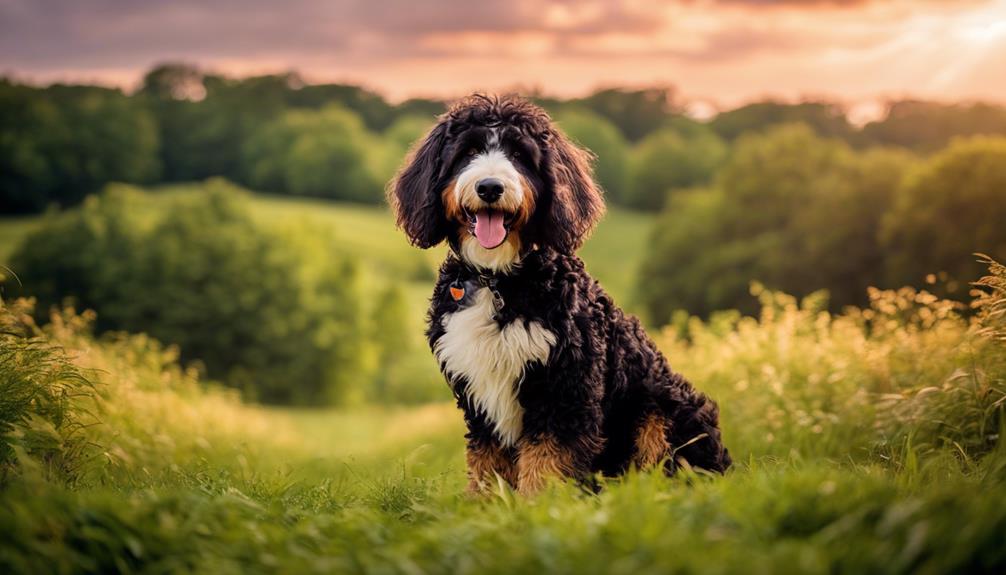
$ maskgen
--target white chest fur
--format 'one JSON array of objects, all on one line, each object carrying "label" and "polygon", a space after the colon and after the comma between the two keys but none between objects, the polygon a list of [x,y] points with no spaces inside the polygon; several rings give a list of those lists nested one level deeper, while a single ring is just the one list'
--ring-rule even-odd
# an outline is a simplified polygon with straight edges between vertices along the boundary
[{"label": "white chest fur", "polygon": [[522,431],[523,410],[517,401],[517,391],[527,365],[533,362],[546,362],[552,347],[556,341],[555,335],[537,322],[525,322],[519,319],[501,328],[493,318],[493,306],[490,291],[483,288],[473,294],[474,303],[466,308],[443,317],[442,322],[445,332],[433,348],[437,358],[444,364],[448,377],[463,376],[468,380],[468,398],[477,410],[484,412],[501,442],[506,445],[515,445]]}]

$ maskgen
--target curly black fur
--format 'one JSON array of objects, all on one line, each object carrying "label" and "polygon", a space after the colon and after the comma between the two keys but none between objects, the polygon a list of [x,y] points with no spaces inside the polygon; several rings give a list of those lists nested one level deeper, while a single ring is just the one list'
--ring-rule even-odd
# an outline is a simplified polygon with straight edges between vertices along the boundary
[{"label": "curly black fur", "polygon": [[[493,320],[502,328],[514,322],[537,322],[556,336],[547,361],[527,365],[516,396],[523,411],[522,442],[551,441],[562,451],[567,475],[583,479],[596,472],[616,476],[632,465],[640,425],[655,415],[666,421],[665,469],[672,474],[680,458],[695,467],[723,473],[731,462],[720,436],[717,405],[673,371],[635,318],[624,314],[591,276],[574,253],[603,213],[602,196],[591,175],[590,153],[575,146],[555,127],[543,109],[518,98],[497,98],[475,95],[454,105],[412,154],[388,191],[400,224],[414,244],[426,248],[446,240],[455,250],[442,265],[431,303],[427,335],[432,349],[445,334],[444,319],[466,306],[468,300],[456,301],[448,289],[452,285],[491,286],[502,301]],[[475,267],[458,256],[458,243],[465,228],[446,216],[442,193],[463,166],[462,154],[474,138],[484,138],[485,129],[504,130],[506,146],[520,146],[522,161],[517,167],[534,195],[534,210],[521,230],[522,261],[509,272],[496,274]],[[497,461],[514,460],[521,457],[516,446],[502,445],[485,413],[472,407],[465,376],[452,375],[449,382],[465,415],[470,450],[496,449]]]},{"label": "curly black fur", "polygon": [[[538,321],[557,335],[557,342],[546,365],[532,364],[519,388],[518,400],[525,411],[524,433],[531,437],[551,435],[572,452],[579,477],[583,478],[597,471],[612,477],[626,471],[634,453],[634,432],[649,414],[661,414],[670,421],[668,440],[675,453],[693,466],[723,473],[732,462],[719,434],[717,404],[693,388],[681,375],[674,373],[635,317],[625,315],[585,269],[579,257],[542,249],[529,253],[516,273],[497,276],[495,284],[504,302],[495,320],[502,326],[515,321]],[[441,318],[458,310],[460,305],[448,293],[449,286],[458,279],[477,279],[476,272],[453,256],[442,264],[432,298],[427,335],[432,348],[444,332]],[[450,382],[468,426],[468,440],[481,445],[498,442],[482,413],[473,409],[465,394],[466,381],[460,377]],[[672,473],[676,466],[669,452],[666,469]]]}]

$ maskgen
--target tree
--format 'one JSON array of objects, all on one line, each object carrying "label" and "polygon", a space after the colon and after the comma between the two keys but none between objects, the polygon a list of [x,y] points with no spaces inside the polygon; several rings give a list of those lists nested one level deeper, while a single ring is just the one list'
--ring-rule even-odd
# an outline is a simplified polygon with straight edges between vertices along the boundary
[{"label": "tree", "polygon": [[774,128],[761,135],[746,135],[739,140],[732,158],[722,171],[719,183],[729,199],[722,216],[728,223],[732,241],[758,244],[761,250],[751,271],[751,279],[763,282],[770,288],[801,296],[823,288],[830,290],[832,308],[864,302],[866,287],[882,283],[884,262],[878,241],[881,217],[889,210],[895,192],[912,160],[907,154],[879,150],[866,154],[858,154],[842,141],[819,138],[805,125],[787,125]]},{"label": "tree", "polygon": [[919,284],[927,274],[942,274],[947,281],[943,288],[957,299],[967,296],[967,284],[980,276],[983,268],[971,254],[981,252],[1001,261],[1006,257],[1006,138],[975,137],[955,141],[946,149],[930,159],[919,171],[915,172],[898,192],[894,206],[883,222],[883,244],[890,254],[889,283],[893,285]]},{"label": "tree", "polygon": [[727,157],[727,147],[718,137],[707,129],[692,129],[690,134],[684,135],[675,129],[665,128],[652,134],[638,144],[632,155],[631,168],[625,203],[639,209],[656,210],[662,207],[668,194],[677,190],[707,185]]},{"label": "tree", "polygon": [[761,133],[776,125],[800,123],[807,125],[819,136],[829,138],[838,138],[850,142],[855,131],[841,108],[833,104],[822,102],[807,102],[796,104],[787,104],[769,101],[749,104],[717,115],[709,124],[713,131],[730,142],[745,134]]},{"label": "tree", "polygon": [[175,181],[199,180],[219,176],[243,183],[242,145],[262,125],[278,117],[289,107],[290,94],[304,84],[298,75],[291,73],[250,77],[237,80],[213,74],[205,74],[195,68],[176,64],[168,64],[156,68],[146,75],[140,95],[147,99],[157,114],[159,130],[166,145],[164,157],[166,178]]},{"label": "tree", "polygon": [[802,296],[808,294],[816,288],[827,288],[831,310],[837,310],[849,305],[865,305],[867,288],[873,286],[898,287],[919,282],[884,284],[889,255],[881,243],[882,220],[892,207],[896,194],[907,174],[915,167],[916,158],[904,150],[875,148],[853,157],[849,171],[843,174],[844,181],[830,192],[818,198],[794,220],[789,231],[794,257],[781,258],[776,281],[778,289]]},{"label": "tree", "polygon": [[839,141],[820,139],[807,125],[791,124],[774,127],[763,134],[747,134],[737,141],[731,157],[719,175],[718,184],[727,194],[730,201],[727,207],[737,227],[733,232],[739,237],[759,233],[776,231],[788,226],[800,210],[816,198],[826,197],[842,184],[851,169],[852,151]]},{"label": "tree", "polygon": [[381,156],[372,152],[379,146],[373,135],[367,132],[359,118],[337,105],[331,105],[321,110],[291,110],[256,131],[247,141],[244,148],[244,161],[246,178],[252,186],[260,190],[374,203],[382,201]]},{"label": "tree", "polygon": [[701,189],[688,191],[671,197],[653,229],[635,286],[637,299],[642,304],[648,321],[658,326],[669,323],[675,311],[685,309],[691,314],[705,317],[717,310],[732,308],[751,314],[757,310],[757,302],[747,294],[761,248],[756,242],[735,242],[730,239],[729,221],[722,217],[728,200],[725,193],[718,189]]},{"label": "tree", "polygon": [[287,99],[290,108],[301,108],[320,109],[333,104],[337,104],[359,116],[369,131],[381,131],[387,129],[397,116],[396,109],[388,103],[378,94],[357,86],[334,84],[322,84],[318,85],[303,85],[289,91]]},{"label": "tree", "polygon": [[943,149],[954,137],[978,135],[1006,135],[1006,107],[987,104],[948,104],[918,101],[898,101],[890,104],[885,119],[867,124],[862,131],[862,139],[865,144],[876,145],[897,146],[928,153]]},{"label": "tree", "polygon": [[585,98],[571,101],[570,104],[588,109],[610,120],[631,142],[636,142],[662,126],[674,115],[681,112],[674,102],[674,91],[668,88],[658,88],[639,90],[616,89],[599,90]]},{"label": "tree", "polygon": [[616,203],[623,203],[626,190],[628,171],[628,145],[621,133],[611,122],[592,112],[581,109],[566,109],[553,116],[560,128],[577,143],[593,152],[596,157],[594,168],[596,178],[604,189],[609,200]]},{"label": "tree", "polygon": [[806,125],[777,126],[761,135],[750,134],[738,139],[735,151],[718,178],[714,189],[675,194],[662,215],[649,243],[638,285],[639,295],[653,321],[666,322],[677,308],[701,315],[732,308],[747,313],[755,313],[759,307],[748,291],[751,282],[758,281],[773,289],[801,296],[827,288],[832,309],[864,302],[867,287],[883,283],[886,262],[878,239],[882,220],[914,159],[906,153],[880,149],[858,154],[841,141],[821,139]]},{"label": "tree", "polygon": [[72,205],[111,181],[143,183],[155,179],[159,174],[158,148],[159,143],[153,118],[141,103],[124,95],[120,91],[94,87],[57,85],[42,89],[16,85],[6,81],[0,81],[0,108],[5,111],[0,117],[0,213],[40,211],[49,204]]}]

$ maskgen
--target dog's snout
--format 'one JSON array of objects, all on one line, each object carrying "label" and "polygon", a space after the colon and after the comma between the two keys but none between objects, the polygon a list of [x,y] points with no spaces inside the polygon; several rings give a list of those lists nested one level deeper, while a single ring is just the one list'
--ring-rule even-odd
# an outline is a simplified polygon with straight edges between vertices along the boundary
[{"label": "dog's snout", "polygon": [[502,181],[496,178],[486,178],[477,182],[476,187],[476,191],[479,198],[488,203],[493,203],[499,199],[502,195],[504,190],[504,186]]}]

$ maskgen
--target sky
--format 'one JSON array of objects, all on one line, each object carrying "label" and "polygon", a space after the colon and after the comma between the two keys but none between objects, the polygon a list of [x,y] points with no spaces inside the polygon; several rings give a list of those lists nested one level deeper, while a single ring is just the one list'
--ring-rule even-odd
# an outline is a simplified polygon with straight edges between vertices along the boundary
[{"label": "sky", "polygon": [[454,97],[475,90],[533,90],[555,96],[580,96],[598,88],[675,86],[683,101],[722,107],[759,99],[825,99],[864,106],[890,98],[915,97],[947,101],[974,100],[1006,101],[1006,0],[326,0],[0,0],[0,73],[30,82],[87,81],[133,88],[148,68],[164,61],[190,62],[218,73],[241,75],[297,70],[306,81],[354,83],[375,89],[395,101],[414,96]]}]

